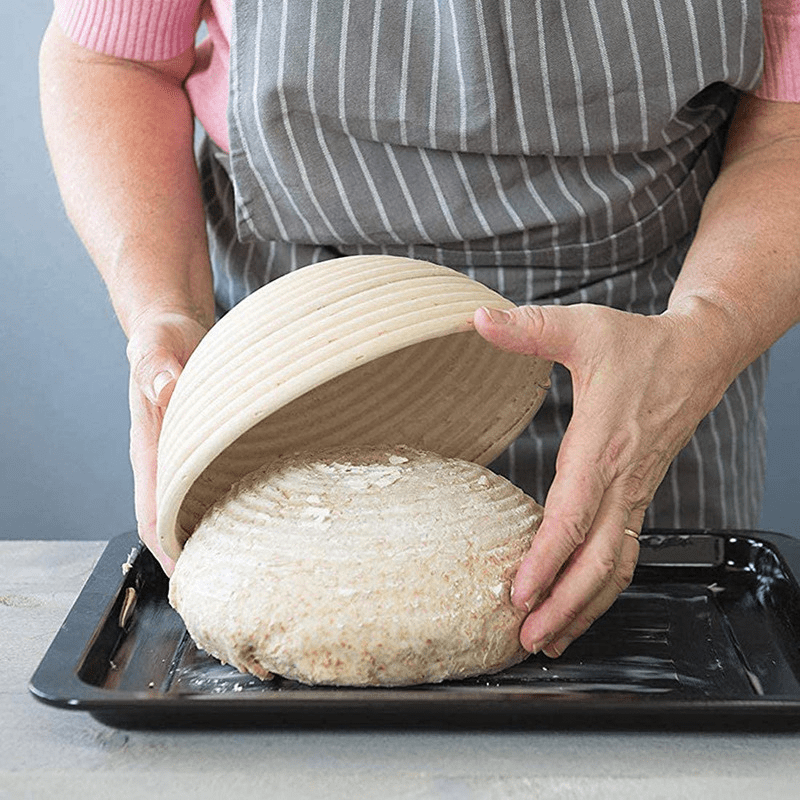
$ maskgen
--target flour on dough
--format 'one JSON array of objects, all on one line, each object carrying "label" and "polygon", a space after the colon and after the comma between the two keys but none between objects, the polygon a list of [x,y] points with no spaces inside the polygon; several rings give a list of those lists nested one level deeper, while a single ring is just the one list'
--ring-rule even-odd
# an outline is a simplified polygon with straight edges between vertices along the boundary
[{"label": "flour on dough", "polygon": [[342,449],[283,457],[246,476],[208,511],[182,551],[170,582],[169,597],[196,643],[220,660],[263,678],[273,673],[308,684],[391,686],[427,683],[497,672],[522,660],[527,655],[517,640],[524,613],[511,606],[510,584],[541,520],[542,508],[509,481],[476,464],[404,447]]}]

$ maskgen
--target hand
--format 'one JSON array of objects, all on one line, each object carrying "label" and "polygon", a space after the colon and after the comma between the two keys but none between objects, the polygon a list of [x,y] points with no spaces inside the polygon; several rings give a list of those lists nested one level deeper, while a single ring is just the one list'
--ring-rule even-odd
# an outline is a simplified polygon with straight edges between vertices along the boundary
[{"label": "hand", "polygon": [[643,316],[594,305],[520,307],[507,312],[479,309],[474,316],[475,327],[484,338],[502,349],[531,354],[562,363],[570,370],[573,386],[573,414],[558,452],[555,478],[548,492],[542,524],[515,577],[511,598],[516,607],[531,611],[523,623],[519,639],[526,649],[556,657],[608,609],[632,579],[638,556],[638,541],[623,530],[640,531],[646,509],[674,457],[689,440],[701,419],[716,405],[733,376],[722,366],[732,360],[724,338],[721,334],[717,309],[709,309],[710,326],[701,324],[698,314],[666,312],[659,316]]},{"label": "hand", "polygon": [[189,356],[209,329],[192,317],[179,312],[154,312],[139,317],[131,328],[127,350],[130,367],[129,399],[131,419],[130,442],[130,457],[134,475],[135,507],[139,536],[159,562],[167,575],[171,575],[175,563],[162,549],[156,537],[156,488],[157,446],[164,414],[178,378]]}]

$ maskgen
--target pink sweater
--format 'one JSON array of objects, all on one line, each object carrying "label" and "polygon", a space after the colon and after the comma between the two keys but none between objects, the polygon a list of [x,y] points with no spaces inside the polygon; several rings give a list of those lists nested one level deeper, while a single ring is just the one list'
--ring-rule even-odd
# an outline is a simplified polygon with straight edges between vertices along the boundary
[{"label": "pink sweater", "polygon": [[[231,0],[55,0],[57,19],[67,35],[82,46],[118,57],[148,61],[164,60],[176,57],[192,46],[201,21],[206,21],[208,36],[197,48],[195,65],[185,85],[196,116],[210,136],[223,150],[228,151],[227,109],[231,20]],[[762,83],[756,94],[765,99],[800,102],[800,0],[763,0],[764,56],[764,73]]]}]

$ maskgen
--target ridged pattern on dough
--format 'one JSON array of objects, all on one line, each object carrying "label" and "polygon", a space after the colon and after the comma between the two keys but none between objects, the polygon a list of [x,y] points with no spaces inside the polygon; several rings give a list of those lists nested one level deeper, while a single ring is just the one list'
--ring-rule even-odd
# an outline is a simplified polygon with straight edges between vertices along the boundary
[{"label": "ridged pattern on dough", "polygon": [[363,685],[408,685],[496,672],[520,661],[526,654],[517,640],[523,614],[510,605],[510,583],[541,519],[541,508],[510,482],[476,464],[401,447],[358,448],[280,459],[248,476],[208,512],[183,550],[170,583],[170,598],[196,642],[219,659],[258,676],[275,673],[310,684]]}]

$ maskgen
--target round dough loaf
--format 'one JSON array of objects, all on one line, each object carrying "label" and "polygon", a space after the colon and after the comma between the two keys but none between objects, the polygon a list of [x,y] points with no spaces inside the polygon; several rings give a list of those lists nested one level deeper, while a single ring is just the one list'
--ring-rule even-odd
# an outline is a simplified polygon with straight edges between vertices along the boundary
[{"label": "round dough loaf", "polygon": [[283,457],[245,477],[208,511],[180,554],[170,585],[169,597],[196,643],[220,660],[263,678],[273,673],[309,684],[364,686],[410,685],[496,672],[521,661],[527,654],[517,640],[523,614],[511,605],[509,594],[512,578],[541,520],[542,508],[509,481],[476,464],[404,447],[347,449]]}]

